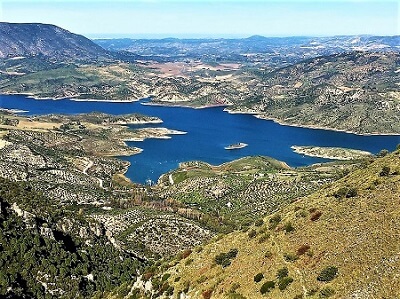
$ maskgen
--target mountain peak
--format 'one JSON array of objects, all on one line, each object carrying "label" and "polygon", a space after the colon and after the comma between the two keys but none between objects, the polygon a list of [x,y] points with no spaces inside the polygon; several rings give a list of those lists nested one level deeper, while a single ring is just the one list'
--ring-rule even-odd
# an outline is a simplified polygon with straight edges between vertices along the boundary
[{"label": "mountain peak", "polygon": [[37,23],[14,23],[0,22],[0,58],[24,56],[31,56],[42,55],[48,58],[59,60],[90,60],[109,57],[108,52],[84,36],[72,33],[60,27],[54,25]]}]

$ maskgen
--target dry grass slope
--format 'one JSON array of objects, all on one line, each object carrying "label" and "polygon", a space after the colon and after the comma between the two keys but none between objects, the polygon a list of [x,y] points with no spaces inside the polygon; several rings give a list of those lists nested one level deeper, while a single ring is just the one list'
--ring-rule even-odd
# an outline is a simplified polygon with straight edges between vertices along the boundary
[{"label": "dry grass slope", "polygon": [[[251,227],[256,232],[235,232],[215,240],[202,248],[198,248],[188,257],[178,262],[170,262],[173,266],[166,271],[171,274],[168,283],[174,286],[175,294],[184,291],[191,298],[223,298],[364,298],[400,298],[400,278],[398,274],[400,267],[400,208],[400,150],[389,155],[375,160],[365,168],[354,172],[312,195],[299,199],[274,215],[264,218],[264,225]],[[238,248],[238,255],[231,260],[231,265],[223,267],[215,263],[215,256],[228,251],[233,248]],[[288,284],[284,290],[280,290],[279,286],[284,283],[277,276],[278,269],[288,268],[288,277],[293,278],[293,282]],[[338,271],[336,275],[321,277],[321,270],[331,266],[336,267]],[[268,281],[274,281],[276,286],[261,296],[260,288]],[[256,284],[253,277],[260,272],[264,278]],[[269,221],[273,216],[277,221]],[[274,216],[281,215],[281,220]]]}]

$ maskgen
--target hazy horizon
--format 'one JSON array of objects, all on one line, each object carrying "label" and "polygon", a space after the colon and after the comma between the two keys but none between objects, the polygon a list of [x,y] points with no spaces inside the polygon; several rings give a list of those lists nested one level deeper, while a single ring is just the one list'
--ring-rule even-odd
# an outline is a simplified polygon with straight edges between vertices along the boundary
[{"label": "hazy horizon", "polygon": [[91,37],[121,36],[154,37],[162,38],[169,37],[246,37],[257,35],[270,37],[307,36],[315,37],[345,35],[380,35],[385,36],[400,35],[400,8],[399,1],[339,0],[315,0],[311,1],[297,0],[286,1],[262,0],[245,1],[241,0],[129,0],[110,1],[106,0],[85,0],[81,1],[71,0],[1,0],[0,5],[0,21],[22,23],[32,22],[54,24],[75,33]]},{"label": "hazy horizon", "polygon": [[261,35],[257,34],[247,35],[241,35],[223,34],[219,35],[195,34],[180,34],[176,35],[159,33],[161,34],[86,34],[82,34],[86,37],[93,40],[100,39],[170,39],[168,38],[175,39],[244,39],[249,38],[255,36],[261,36],[267,38],[328,38],[341,37],[370,36],[376,36],[389,37],[400,36],[399,34],[393,35],[384,35],[362,34],[336,35],[295,35],[279,36],[277,35],[273,36]]}]

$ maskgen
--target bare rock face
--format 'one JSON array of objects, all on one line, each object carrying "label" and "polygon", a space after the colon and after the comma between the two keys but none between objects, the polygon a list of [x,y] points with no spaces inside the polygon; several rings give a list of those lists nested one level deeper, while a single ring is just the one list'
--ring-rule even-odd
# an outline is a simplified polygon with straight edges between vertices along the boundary
[{"label": "bare rock face", "polygon": [[86,227],[81,227],[79,231],[79,236],[83,239],[88,239],[90,237],[90,233],[88,228]]},{"label": "bare rock face", "polygon": [[40,227],[40,234],[44,237],[54,240],[55,240],[55,238],[53,232],[51,228],[44,227]]},{"label": "bare rock face", "polygon": [[85,37],[80,35],[74,34],[57,26],[37,23],[23,24],[0,22],[0,58],[7,58],[31,56],[37,56],[39,55],[56,60],[96,60],[110,57],[109,53],[101,47]]},{"label": "bare rock face", "polygon": [[105,229],[103,224],[96,222],[90,222],[89,227],[90,225],[90,229],[95,235],[99,237],[105,235]]}]

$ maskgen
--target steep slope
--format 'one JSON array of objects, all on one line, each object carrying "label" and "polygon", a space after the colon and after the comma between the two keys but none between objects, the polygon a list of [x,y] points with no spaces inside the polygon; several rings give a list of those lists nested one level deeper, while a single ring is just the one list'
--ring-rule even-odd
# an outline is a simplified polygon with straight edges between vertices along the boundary
[{"label": "steep slope", "polygon": [[109,57],[108,52],[90,40],[80,35],[74,34],[62,28],[52,25],[36,23],[29,23],[25,24],[17,23],[10,23],[0,22],[0,58],[7,58],[25,56],[34,56],[41,55],[56,60],[92,60]]},{"label": "steep slope", "polygon": [[97,292],[103,292],[132,279],[137,275],[135,271],[140,269],[144,263],[123,252],[116,249],[106,237],[104,227],[93,221],[88,221],[82,214],[70,208],[61,208],[51,203],[39,193],[33,190],[28,184],[21,182],[16,183],[0,178],[0,298],[87,298],[92,296]]},{"label": "steep slope", "polygon": [[[225,233],[250,225],[257,219],[274,211],[280,207],[289,203],[295,198],[313,193],[326,183],[336,180],[343,176],[343,172],[358,167],[358,162],[352,163],[337,163],[325,164],[323,168],[316,165],[307,167],[291,168],[283,162],[267,157],[255,156],[242,158],[216,166],[198,161],[193,161],[181,163],[178,169],[169,172],[160,177],[158,186],[154,190],[159,197],[165,199],[173,199],[184,205],[189,214],[199,215],[201,221],[218,232]],[[217,218],[218,222],[210,221]]]},{"label": "steep slope", "polygon": [[[164,291],[185,294],[190,298],[291,298],[398,298],[400,294],[400,278],[396,275],[400,268],[400,245],[398,241],[400,236],[400,211],[398,207],[400,194],[400,149],[386,157],[377,159],[362,169],[354,172],[310,196],[299,199],[285,208],[255,224],[248,232],[236,232],[216,239],[208,245],[195,249],[193,253],[187,252],[182,256],[157,268],[153,266],[144,277],[151,278],[153,285],[165,285]],[[160,275],[154,275],[158,269],[164,269]]]}]

